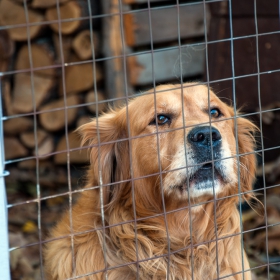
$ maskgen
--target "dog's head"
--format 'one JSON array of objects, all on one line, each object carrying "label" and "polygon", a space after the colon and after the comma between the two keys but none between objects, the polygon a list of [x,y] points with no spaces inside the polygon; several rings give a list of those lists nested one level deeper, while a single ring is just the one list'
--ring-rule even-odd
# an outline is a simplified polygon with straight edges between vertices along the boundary
[{"label": "dog's head", "polygon": [[256,162],[254,151],[254,139],[252,134],[256,129],[255,125],[243,118],[235,115],[234,109],[224,103],[210,90],[205,86],[195,84],[160,86],[130,101],[129,105],[117,110],[113,110],[82,126],[79,130],[83,138],[83,143],[90,147],[91,151],[90,157],[92,166],[89,171],[89,185],[102,185],[107,186],[104,195],[105,204],[115,198],[123,198],[132,199],[131,191],[134,190],[134,199],[148,202],[152,204],[156,203],[157,199],[161,201],[161,194],[168,199],[180,201],[186,201],[190,198],[200,201],[219,196],[234,195],[240,191],[245,193],[250,190],[254,179]]}]

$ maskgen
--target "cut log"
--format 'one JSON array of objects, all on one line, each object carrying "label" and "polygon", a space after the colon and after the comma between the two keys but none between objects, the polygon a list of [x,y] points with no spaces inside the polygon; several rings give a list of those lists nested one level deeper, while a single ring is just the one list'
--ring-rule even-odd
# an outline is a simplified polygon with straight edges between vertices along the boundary
[{"label": "cut log", "polygon": [[93,54],[93,49],[95,57],[97,53],[99,48],[99,44],[98,35],[94,32],[92,32],[92,36],[93,46],[91,43],[91,34],[90,30],[85,30],[81,32],[74,38],[72,45],[72,46],[75,51],[75,52],[80,59],[85,60],[91,58]]},{"label": "cut log", "polygon": [[[73,37],[71,36],[62,36],[61,39],[62,42],[60,44],[60,39],[59,34],[55,33],[53,33],[52,39],[53,39],[56,56],[56,61],[59,63],[66,62],[70,62],[69,58],[70,58],[71,51],[72,45],[72,41]],[[61,45],[62,43],[62,47],[61,49]]]},{"label": "cut log", "polygon": [[25,41],[29,38],[32,39],[39,34],[42,27],[42,25],[34,23],[41,23],[44,19],[43,15],[35,11],[28,9],[28,16],[29,22],[26,22],[26,17],[24,7],[15,3],[14,1],[8,0],[0,0],[0,25],[5,26],[21,24],[30,24],[27,32],[27,26],[11,28],[7,29],[12,39],[18,41]]},{"label": "cut log", "polygon": [[49,136],[41,143],[37,150],[35,149],[34,148],[33,154],[37,156],[43,157],[46,156],[44,157],[50,156],[48,155],[54,151],[54,144],[53,137]]},{"label": "cut log", "polygon": [[[54,79],[52,78],[34,75],[32,80],[31,78],[31,74],[19,73],[15,75],[13,94],[13,108],[14,112],[21,113],[28,113],[34,111],[34,105],[37,109],[48,96],[51,90],[54,85]],[[33,104],[33,98],[35,103]],[[34,99],[33,95],[34,93]]]},{"label": "cut log", "polygon": [[28,155],[28,150],[20,143],[18,139],[11,137],[5,137],[4,139],[5,157],[7,160],[10,159],[18,158],[23,157]]},{"label": "cut log", "polygon": [[9,33],[5,30],[0,30],[0,72],[4,72],[7,70],[10,63],[11,57],[14,52],[14,41],[10,39]]},{"label": "cut log", "polygon": [[20,139],[25,146],[29,148],[34,148],[36,145],[40,146],[45,139],[46,139],[48,135],[45,130],[39,129],[37,131],[37,142],[36,144],[34,132],[35,131],[25,132],[20,135]]},{"label": "cut log", "polygon": [[[150,45],[152,43],[159,43],[173,41],[178,41],[179,34],[181,39],[186,38],[204,36],[205,32],[204,27],[204,20],[205,16],[209,22],[210,14],[208,9],[205,10],[203,4],[199,4],[195,5],[179,6],[180,26],[180,30],[178,30],[178,7],[176,6],[152,10],[151,11],[145,10],[141,12],[125,14],[124,19],[125,34],[127,45],[130,46]],[[150,32],[150,24],[152,27],[152,39]],[[166,20],[166,15],[168,15],[168,20]],[[151,18],[151,23],[149,19],[149,18]]]},{"label": "cut log", "polygon": [[[32,60],[33,68],[49,67],[53,65],[54,65],[54,53],[48,45],[44,44],[31,44],[31,49],[30,49],[32,56]],[[29,49],[27,45],[24,45],[19,51],[16,60],[15,69],[18,70],[31,69],[29,53]],[[47,69],[41,70],[37,70],[33,71],[34,75],[53,76],[54,76],[56,72],[56,68],[49,68]]]},{"label": "cut log", "polygon": [[[79,103],[79,97],[76,95],[74,95],[72,96],[67,97],[66,101],[66,108],[65,109],[64,99],[62,98],[57,101],[52,102],[46,105],[41,108],[41,111],[54,110],[55,111],[53,111],[45,113],[41,113],[39,116],[40,123],[41,123],[43,127],[49,131],[56,131],[61,129],[65,127],[65,125],[69,125],[76,119],[76,117],[78,109],[77,107],[71,108],[67,108],[67,107],[72,106],[78,105]],[[65,110],[67,110],[67,119],[68,123],[66,124],[65,123]],[[57,109],[59,110],[55,110],[53,109]]]},{"label": "cut log", "polygon": [[[96,112],[100,113],[105,111],[107,109],[108,105],[108,103],[103,101],[105,100],[105,98],[103,93],[99,92],[97,92],[97,100],[96,100],[94,91],[91,91],[87,93],[86,98],[87,107],[91,112],[95,114]],[[96,109],[96,102],[98,103],[97,110]]]},{"label": "cut log", "polygon": [[80,27],[84,24],[84,20],[77,19],[85,16],[85,10],[83,6],[80,4],[83,4],[83,1],[72,1],[64,4],[60,6],[60,18],[58,18],[58,12],[56,7],[51,8],[47,10],[46,15],[46,19],[49,21],[54,21],[59,20],[65,22],[61,22],[60,27],[58,23],[51,23],[50,26],[56,33],[60,32],[63,34],[70,34],[74,32]]},{"label": "cut log", "polygon": [[[93,87],[94,83],[93,64],[91,63],[82,63],[84,64],[79,64],[67,66],[65,69],[65,88],[66,94],[75,93],[91,89]],[[101,80],[102,78],[102,74],[98,64],[95,65],[96,72],[95,70],[95,78],[97,82]],[[61,80],[59,91],[60,95],[63,95],[63,91],[62,82]]]},{"label": "cut log", "polygon": [[188,46],[184,45],[181,49],[182,64],[180,68],[180,53],[178,48],[168,50],[158,51],[151,53],[147,53],[135,56],[128,57],[128,64],[130,83],[133,85],[143,85],[152,84],[154,78],[156,83],[171,80],[180,79],[182,73],[182,77],[190,77],[203,74],[205,67],[205,47],[203,46],[193,47],[195,46]]},{"label": "cut log", "polygon": [[[55,163],[59,164],[63,164],[67,163],[67,153],[66,136],[63,136],[57,145],[56,152],[61,152],[54,156],[54,159]],[[88,149],[78,149],[80,150],[71,151],[70,154],[70,162],[73,163],[84,163],[88,162],[89,159],[88,154]],[[81,141],[79,135],[75,132],[70,132],[69,131],[68,136],[69,149],[75,149],[80,147],[80,143]]]},{"label": "cut log", "polygon": [[19,169],[31,169],[35,170],[36,166],[36,160],[34,159],[30,159],[32,160],[28,160],[20,161],[18,164]]},{"label": "cut log", "polygon": [[57,2],[59,2],[59,4],[65,3],[66,2],[70,0],[33,0],[31,6],[34,8],[38,8],[42,9],[49,8],[55,6],[56,6]]},{"label": "cut log", "polygon": [[4,133],[8,135],[17,135],[20,133],[22,133],[29,130],[33,128],[33,122],[32,118],[22,117],[18,118],[14,118],[4,121]]},{"label": "cut log", "polygon": [[18,163],[18,167],[21,169],[35,169],[36,167],[36,161],[35,159],[32,159],[28,160],[21,161]]}]

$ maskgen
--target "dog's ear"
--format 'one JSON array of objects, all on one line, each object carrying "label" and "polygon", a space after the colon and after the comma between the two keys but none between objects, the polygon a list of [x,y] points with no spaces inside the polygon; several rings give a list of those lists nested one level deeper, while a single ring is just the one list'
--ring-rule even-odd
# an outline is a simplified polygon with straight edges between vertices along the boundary
[{"label": "dog's ear", "polygon": [[[243,192],[251,191],[255,178],[256,169],[257,165],[257,161],[256,156],[254,151],[256,143],[254,136],[258,130],[257,126],[247,119],[238,116],[237,121],[238,146],[238,150],[240,165],[239,171],[240,171],[241,188]],[[245,197],[246,198],[252,197],[252,193],[248,193]]]},{"label": "dog's ear", "polygon": [[81,145],[87,147],[90,151],[90,168],[88,172],[88,186],[103,186],[103,203],[106,204],[109,202],[110,192],[114,188],[113,184],[125,179],[128,175],[123,173],[125,169],[126,159],[128,155],[128,144],[126,139],[127,137],[126,112],[123,108],[116,111],[112,110],[108,113],[102,115],[88,123],[81,126],[77,131],[81,135],[82,139]]}]

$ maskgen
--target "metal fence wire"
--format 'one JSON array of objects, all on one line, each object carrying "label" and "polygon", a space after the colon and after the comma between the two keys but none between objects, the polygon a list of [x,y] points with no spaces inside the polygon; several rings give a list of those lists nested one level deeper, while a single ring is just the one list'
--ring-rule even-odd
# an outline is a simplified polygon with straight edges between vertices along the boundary
[{"label": "metal fence wire", "polygon": [[[276,0],[233,0],[102,0],[0,0],[0,216],[0,261],[1,279],[139,279],[280,279],[280,102],[279,85],[280,57],[278,52],[280,41],[279,21],[280,3]],[[207,127],[211,173],[211,197],[191,196],[191,180],[204,177],[191,173],[196,164],[188,141],[200,142],[192,138],[197,128]],[[207,95],[206,107],[201,115],[222,115],[211,103],[210,88],[232,111],[232,116],[218,120],[209,117],[208,121],[191,122],[188,107],[197,105],[184,103],[184,92],[192,92],[191,87],[201,91],[201,84]],[[215,194],[215,185],[223,179],[215,179],[218,164],[232,161],[236,166],[238,181],[235,185],[238,191],[220,196]],[[236,150],[236,155],[223,153],[222,158],[217,158],[217,128],[223,121],[232,124],[234,143],[229,149]],[[258,127],[255,151],[245,151],[240,148],[245,140],[240,140],[238,124],[242,118],[249,119]],[[108,136],[104,137],[104,126],[109,124],[103,120],[103,115],[123,107],[123,125],[126,135],[115,137],[118,121],[106,128]],[[170,105],[161,101],[160,96],[172,97],[175,90],[180,97],[173,105],[183,116],[180,127],[171,126],[174,112],[161,113]],[[222,225],[220,207],[230,200],[236,200],[237,222],[230,224],[232,212]],[[251,175],[246,160],[251,155],[255,155],[258,163],[254,186],[243,189],[243,180]],[[163,110],[147,123],[152,129],[136,134],[132,127],[140,128],[139,120],[150,119],[147,102]],[[139,195],[147,186],[140,182],[150,182],[158,192],[151,206],[156,209],[139,209],[140,202],[154,199],[148,191]],[[184,164],[175,164],[174,142],[179,132],[183,139],[182,151]],[[183,169],[186,174],[183,186],[166,189],[168,175],[176,183]],[[213,236],[200,241],[198,232],[207,230],[206,221],[213,224]],[[76,129],[83,125],[85,144],[82,148]],[[241,241],[221,250],[218,244],[231,243],[230,239]],[[112,234],[130,227],[130,239],[124,234]],[[83,254],[78,244],[82,237],[86,238]],[[204,147],[199,146],[199,157],[206,159]],[[123,147],[113,158],[110,148]],[[129,111],[130,100],[142,100]],[[184,228],[186,240],[175,240]],[[58,223],[63,224],[55,234],[51,229]],[[251,197],[254,193],[258,199],[244,201],[243,197]],[[57,252],[46,259],[45,250]],[[141,245],[148,239],[150,252]],[[199,250],[209,249],[201,259]],[[62,256],[66,245],[69,249],[67,257]],[[114,220],[108,213],[123,217]],[[131,242],[120,248],[125,238]],[[252,132],[247,126],[244,133],[248,135]],[[88,164],[96,152],[96,161]],[[196,102],[203,102],[202,92]],[[208,162],[203,162],[203,169],[207,169]],[[233,269],[236,263],[240,264],[238,270]],[[129,163],[127,174],[123,168]],[[133,248],[133,254],[131,258],[128,251]],[[170,192],[175,198],[170,203]],[[146,144],[135,148],[141,141]],[[177,217],[181,217],[180,224],[176,223]],[[162,240],[149,238],[154,235]],[[152,151],[147,143],[153,143]],[[234,224],[238,231],[230,229]],[[140,154],[143,161],[137,162]],[[107,161],[112,156],[111,166]],[[119,200],[124,204],[113,204]],[[88,236],[95,236],[93,242]]]}]

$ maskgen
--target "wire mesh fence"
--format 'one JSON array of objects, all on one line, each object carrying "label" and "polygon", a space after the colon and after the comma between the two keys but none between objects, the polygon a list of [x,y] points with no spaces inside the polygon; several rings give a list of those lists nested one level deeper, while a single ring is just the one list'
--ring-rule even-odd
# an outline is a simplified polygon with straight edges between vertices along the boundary
[{"label": "wire mesh fence", "polygon": [[[184,279],[278,279],[280,272],[280,231],[279,186],[280,132],[279,128],[280,96],[278,92],[280,62],[278,54],[279,34],[279,1],[234,1],[212,0],[207,1],[127,0],[51,0],[14,1],[0,0],[0,130],[1,144],[0,151],[1,259],[0,266],[4,279]],[[251,135],[256,128],[243,119],[250,119],[259,129],[253,151]],[[254,171],[254,157],[259,163]],[[259,201],[250,200],[255,194]]]}]

